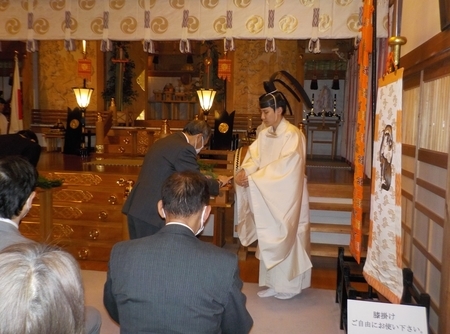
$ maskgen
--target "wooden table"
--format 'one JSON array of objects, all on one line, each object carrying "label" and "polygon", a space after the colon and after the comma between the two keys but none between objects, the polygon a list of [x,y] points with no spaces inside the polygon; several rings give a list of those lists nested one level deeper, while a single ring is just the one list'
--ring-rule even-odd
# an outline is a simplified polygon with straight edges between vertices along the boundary
[{"label": "wooden table", "polygon": [[[340,123],[340,119],[336,117],[316,117],[305,120],[305,124],[307,131],[307,138],[308,144],[310,148],[310,159],[314,158],[313,157],[313,144],[326,144],[330,145],[331,151],[331,159],[334,160],[336,153],[337,149],[338,133],[338,128]],[[315,139],[314,135],[319,132],[323,132],[328,133],[331,135],[329,139]]]},{"label": "wooden table", "polygon": [[211,212],[214,216],[214,227],[212,241],[213,244],[219,247],[223,247],[228,239],[230,239],[230,232],[231,234],[231,239],[233,236],[233,232],[234,224],[233,219],[229,220],[226,213],[234,214],[234,198],[229,194],[230,188],[224,188],[220,190],[220,194],[215,198],[211,199],[210,203],[211,207]]}]

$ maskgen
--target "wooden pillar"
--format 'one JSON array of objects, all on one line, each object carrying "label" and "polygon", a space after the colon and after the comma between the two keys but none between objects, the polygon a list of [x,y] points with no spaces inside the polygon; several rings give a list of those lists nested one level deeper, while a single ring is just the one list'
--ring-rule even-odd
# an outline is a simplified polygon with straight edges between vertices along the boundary
[{"label": "wooden pillar", "polygon": [[[450,320],[448,316],[450,313],[450,262],[444,258],[450,253],[450,206],[449,202],[450,194],[450,154],[448,154],[447,161],[447,174],[446,197],[446,217],[444,223],[444,235],[443,242],[441,275],[440,286],[440,300],[439,333],[450,333]],[[448,139],[450,148],[450,136],[449,134]]]},{"label": "wooden pillar", "polygon": [[52,241],[53,217],[52,211],[53,209],[53,189],[43,189],[39,191],[40,217],[40,239],[42,242],[49,243]]}]

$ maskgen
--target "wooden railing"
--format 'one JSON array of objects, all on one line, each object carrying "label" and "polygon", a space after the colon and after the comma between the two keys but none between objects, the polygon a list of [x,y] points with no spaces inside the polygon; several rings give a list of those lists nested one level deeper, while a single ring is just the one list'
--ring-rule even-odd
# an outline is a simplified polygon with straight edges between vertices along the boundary
[{"label": "wooden railing", "polygon": [[[42,128],[46,128],[51,127],[58,123],[60,120],[66,128],[67,122],[68,110],[62,110],[40,109],[32,109],[31,122],[31,127],[37,130],[41,130]],[[97,115],[98,113],[97,111],[87,110],[85,114],[85,123],[87,127],[94,127],[98,117]],[[105,121],[109,117],[110,113],[109,111],[102,111],[102,116]],[[42,131],[35,131],[38,132]]]}]

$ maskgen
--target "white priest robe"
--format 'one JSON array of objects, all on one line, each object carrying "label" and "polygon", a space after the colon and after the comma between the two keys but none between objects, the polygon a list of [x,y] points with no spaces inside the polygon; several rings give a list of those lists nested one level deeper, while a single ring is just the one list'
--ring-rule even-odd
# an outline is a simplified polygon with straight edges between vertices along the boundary
[{"label": "white priest robe", "polygon": [[258,244],[257,256],[260,260],[260,270],[259,285],[269,287],[280,293],[300,293],[302,289],[310,286],[312,264],[308,255],[310,245],[309,216],[309,203],[305,173],[306,145],[304,136],[299,129],[283,118],[274,134],[272,126],[260,132],[257,139],[251,144],[239,169],[245,169],[250,185],[246,188],[236,186],[238,225],[237,229],[240,241],[245,247],[257,240]]}]

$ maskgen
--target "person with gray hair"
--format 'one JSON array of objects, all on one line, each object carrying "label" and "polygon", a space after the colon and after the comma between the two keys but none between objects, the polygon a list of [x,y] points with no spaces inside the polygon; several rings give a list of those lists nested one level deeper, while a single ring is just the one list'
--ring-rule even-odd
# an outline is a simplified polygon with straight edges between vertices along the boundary
[{"label": "person with gray hair", "polygon": [[81,274],[78,264],[70,254],[55,247],[36,243],[19,243],[8,247],[0,252],[0,312],[1,316],[0,327],[0,333],[7,334],[26,334],[30,333],[63,334],[84,334],[84,292],[82,284]]},{"label": "person with gray hair", "polygon": [[[11,245],[22,243],[34,243],[34,241],[24,237],[19,230],[19,225],[21,221],[27,214],[32,207],[32,203],[36,193],[35,190],[38,174],[36,168],[29,162],[20,156],[14,155],[0,158],[0,251]],[[91,306],[86,306],[85,319],[85,333],[90,334],[99,334],[101,325],[101,316],[99,311],[95,308]],[[5,287],[0,284],[1,290]],[[85,307],[82,302],[81,307]],[[1,330],[0,333],[5,333]]]},{"label": "person with gray hair", "polygon": [[[200,171],[197,161],[197,155],[200,151],[207,143],[210,137],[212,130],[205,121],[193,120],[186,125],[181,132],[177,132],[157,140],[149,149],[145,156],[140,173],[136,182],[122,209],[122,213],[127,215],[128,224],[130,239],[134,239],[147,236],[154,234],[164,226],[164,220],[159,214],[157,208],[157,203],[160,198],[161,188],[164,181],[175,172],[186,171]],[[214,196],[219,195],[219,188],[226,185],[229,181],[230,177],[219,175],[218,180],[210,179],[207,180],[210,193]]]}]

